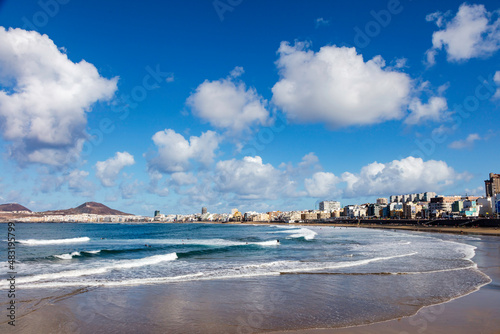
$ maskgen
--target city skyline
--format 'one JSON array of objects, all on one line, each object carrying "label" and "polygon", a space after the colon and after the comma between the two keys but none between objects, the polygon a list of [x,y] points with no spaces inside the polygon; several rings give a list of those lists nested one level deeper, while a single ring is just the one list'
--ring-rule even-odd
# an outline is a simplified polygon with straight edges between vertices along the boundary
[{"label": "city skyline", "polygon": [[[316,201],[314,208],[281,210],[277,207],[267,212],[257,212],[252,210],[240,212],[237,208],[231,208],[231,214],[224,212],[208,212],[207,207],[202,207],[201,215],[191,212],[182,214],[174,212],[166,213],[156,209],[151,219],[146,215],[137,215],[131,212],[127,213],[117,211],[106,206],[101,203],[91,202],[86,202],[75,208],[63,209],[41,212],[34,212],[18,203],[2,204],[0,210],[5,215],[4,219],[9,217],[21,221],[36,222],[43,221],[94,222],[109,221],[113,222],[142,221],[158,221],[197,220],[208,221],[234,218],[236,212],[242,220],[259,221],[275,220],[298,221],[305,218],[296,218],[296,214],[319,213],[311,220],[322,219],[354,217],[410,219],[419,218],[462,218],[497,217],[500,209],[500,189],[499,184],[500,174],[490,173],[489,179],[485,181],[486,196],[454,195],[439,195],[434,192],[428,192],[392,195],[387,198],[383,197],[379,198],[373,203],[353,203],[342,205],[339,201],[329,200]],[[322,213],[332,213],[326,216]],[[89,211],[89,207],[94,209]]]},{"label": "city skyline", "polygon": [[45,2],[5,1],[0,6],[0,149],[3,161],[0,165],[0,203],[18,202],[38,212],[95,200],[125,212],[149,216],[157,209],[182,213],[198,212],[202,206],[217,212],[229,212],[234,206],[244,211],[266,212],[275,209],[311,208],[320,200],[337,200],[343,203],[374,203],[377,197],[424,192],[485,196],[484,179],[500,165],[500,156],[493,154],[498,145],[498,110],[500,102],[500,69],[498,62],[500,43],[499,5],[495,2],[444,1],[434,4],[406,1],[380,1],[360,4],[242,1],[229,3],[225,1],[150,3],[88,1],[84,3],[50,0]]}]

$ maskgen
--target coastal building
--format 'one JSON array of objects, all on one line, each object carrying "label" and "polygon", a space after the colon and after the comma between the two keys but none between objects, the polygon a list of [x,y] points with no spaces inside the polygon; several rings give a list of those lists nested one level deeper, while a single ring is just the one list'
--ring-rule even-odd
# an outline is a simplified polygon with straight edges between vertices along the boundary
[{"label": "coastal building", "polygon": [[346,217],[353,218],[366,217],[367,215],[367,207],[358,205],[349,205],[344,207],[344,216]]},{"label": "coastal building", "polygon": [[489,175],[490,179],[484,181],[485,183],[485,187],[486,197],[493,197],[500,193],[500,174],[498,174],[490,173]]},{"label": "coastal building", "polygon": [[231,219],[234,221],[241,221],[243,220],[243,216],[241,212],[238,211],[238,209],[233,209],[232,212]]},{"label": "coastal building", "polygon": [[154,212],[154,217],[158,216],[160,213],[160,212],[161,211],[157,210],[155,211]]},{"label": "coastal building", "polygon": [[390,203],[398,203],[402,202],[402,195],[391,195],[389,199]]},{"label": "coastal building", "polygon": [[409,203],[403,203],[403,214],[404,218],[409,219],[414,219],[418,217],[419,219],[422,215],[421,214],[423,208],[422,205],[407,202]]},{"label": "coastal building", "polygon": [[331,214],[331,218],[339,218],[341,215],[341,210],[334,210],[336,211],[332,211]]},{"label": "coastal building", "polygon": [[382,213],[382,217],[384,218],[388,218],[390,215],[390,206],[388,205],[384,207],[383,206]]},{"label": "coastal building", "polygon": [[391,203],[387,206],[389,207],[389,211],[397,210],[401,210],[403,209],[403,205],[402,203],[398,203],[394,202],[395,203]]},{"label": "coastal building", "polygon": [[255,214],[252,218],[252,221],[257,222],[265,222],[269,221],[270,216],[266,213],[261,213],[256,215]]},{"label": "coastal building", "polygon": [[[370,217],[381,217],[383,214],[383,208],[387,205],[384,205],[378,204],[379,202],[377,198],[377,204],[371,204],[367,207],[367,216]],[[385,199],[386,201],[387,203],[387,199]]]},{"label": "coastal building", "polygon": [[393,203],[400,203],[413,202],[415,203],[421,201],[425,202],[429,202],[431,198],[435,197],[437,193],[433,192],[426,192],[424,193],[417,193],[401,195],[394,195],[390,196],[390,202]]},{"label": "coastal building", "polygon": [[420,213],[420,217],[418,218],[427,219],[430,217],[429,212],[429,202],[420,201],[420,202],[416,203],[422,207],[422,209]]},{"label": "coastal building", "polygon": [[376,204],[381,206],[389,204],[388,203],[388,202],[387,198],[377,198],[376,203]]},{"label": "coastal building", "polygon": [[465,200],[464,203],[464,207],[462,211],[461,212],[462,215],[466,217],[475,217],[479,216],[479,209],[475,200]]},{"label": "coastal building", "polygon": [[244,221],[253,221],[253,217],[259,214],[258,212],[254,211],[248,211],[250,212],[245,212],[243,218]]},{"label": "coastal building", "polygon": [[274,221],[276,221],[280,219],[281,215],[281,211],[270,211],[272,212],[267,212],[268,216],[269,216],[269,220]]},{"label": "coastal building", "polygon": [[493,208],[494,210],[494,198],[490,197],[486,197],[488,198],[478,198],[476,201],[479,208],[479,215],[482,216],[487,217],[493,214],[494,213]]},{"label": "coastal building", "polygon": [[402,196],[402,202],[404,203],[417,201],[418,199],[418,194],[407,194]]},{"label": "coastal building", "polygon": [[[432,214],[434,214],[440,212],[448,212],[448,213],[452,212],[452,205],[455,201],[460,200],[461,200],[461,196],[438,196],[440,197],[435,197],[431,198],[429,205],[429,209]],[[438,217],[440,216],[435,216]]]},{"label": "coastal building", "polygon": [[322,211],[326,211],[331,212],[336,210],[340,210],[341,206],[340,202],[336,201],[323,201],[319,203],[319,210]]},{"label": "coastal building", "polygon": [[207,208],[206,207],[202,207],[201,214],[203,215],[207,213]]},{"label": "coastal building", "polygon": [[293,223],[298,222],[302,219],[301,214],[301,212],[297,211],[293,211],[283,214],[283,220],[286,222]]},{"label": "coastal building", "polygon": [[393,219],[402,219],[403,217],[403,210],[392,210],[390,213],[390,218]]},{"label": "coastal building", "polygon": [[500,194],[497,194],[495,197],[495,204],[494,206],[495,210],[494,210],[497,215],[497,217],[500,213]]},{"label": "coastal building", "polygon": [[317,218],[317,213],[313,212],[305,212],[301,214],[301,220],[305,221],[308,220],[316,220]]},{"label": "coastal building", "polygon": [[430,202],[431,199],[437,196],[438,195],[434,192],[427,192],[423,193],[419,200],[422,201],[426,202]]},{"label": "coastal building", "polygon": [[463,209],[463,200],[458,200],[452,203],[452,209],[451,211],[456,214],[460,213]]},{"label": "coastal building", "polygon": [[155,211],[155,215],[153,220],[156,221],[165,221],[165,216],[164,214],[160,214],[158,210],[158,214],[157,215]]},{"label": "coastal building", "polygon": [[318,213],[317,214],[317,219],[321,219],[324,220],[330,218],[331,218],[331,213],[329,212],[320,212]]}]

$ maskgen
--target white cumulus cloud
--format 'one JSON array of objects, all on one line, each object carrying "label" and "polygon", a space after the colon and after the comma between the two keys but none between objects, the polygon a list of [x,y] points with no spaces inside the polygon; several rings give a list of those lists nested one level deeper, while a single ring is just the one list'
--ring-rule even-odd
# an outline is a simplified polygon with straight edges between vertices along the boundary
[{"label": "white cumulus cloud", "polygon": [[164,179],[162,183],[163,174],[162,174],[156,170],[153,170],[149,172],[150,180],[147,190],[150,193],[155,194],[161,197],[166,197],[170,193],[169,189],[165,180]]},{"label": "white cumulus cloud", "polygon": [[89,172],[77,169],[64,171],[63,173],[55,173],[46,167],[41,167],[38,172],[39,172],[34,189],[34,194],[38,194],[38,192],[44,193],[61,192],[65,185],[72,194],[87,197],[93,197],[97,188],[95,184],[92,181],[88,180]]},{"label": "white cumulus cloud", "polygon": [[215,132],[211,131],[204,132],[200,137],[192,136],[188,140],[182,135],[177,133],[171,129],[166,130],[155,133],[152,138],[154,143],[158,148],[158,154],[149,161],[149,169],[156,170],[165,173],[185,172],[190,169],[192,160],[197,161],[206,166],[213,162],[215,156],[215,152],[218,147],[221,138]]},{"label": "white cumulus cloud", "polygon": [[191,108],[194,115],[206,121],[214,127],[226,130],[232,135],[238,135],[243,133],[247,133],[254,127],[260,125],[268,125],[271,121],[269,113],[267,109],[267,101],[258,94],[255,88],[251,87],[247,88],[245,83],[236,79],[244,72],[242,67],[236,67],[231,73],[231,77],[212,81],[207,80],[198,86],[195,92],[188,98],[187,103]]},{"label": "white cumulus cloud", "polygon": [[498,18],[498,12],[489,13],[483,5],[470,5],[463,3],[460,7],[455,17],[445,23],[446,16],[438,12],[430,14],[426,17],[427,21],[435,21],[439,28],[445,27],[433,33],[432,40],[432,48],[427,51],[427,60],[430,65],[435,64],[435,57],[438,51],[444,48],[446,51],[448,61],[464,61],[473,58],[490,56],[500,48],[500,18]]},{"label": "white cumulus cloud", "polygon": [[449,117],[450,113],[448,111],[447,100],[443,97],[434,96],[429,99],[427,103],[422,103],[420,99],[416,98],[411,101],[408,108],[411,112],[407,118],[405,119],[405,123],[413,125],[415,124],[419,124],[425,121],[442,121]]},{"label": "white cumulus cloud", "polygon": [[291,192],[294,186],[294,182],[289,180],[285,172],[275,168],[270,164],[264,164],[261,157],[257,156],[253,157],[248,156],[240,160],[234,159],[217,162],[215,172],[215,187],[219,192],[236,194],[239,198],[246,199],[274,199],[278,198],[284,194]]},{"label": "white cumulus cloud", "polygon": [[21,163],[31,162],[52,165],[62,165],[68,163],[73,157],[78,156],[85,140],[86,112],[90,111],[94,103],[111,99],[117,88],[117,78],[109,79],[101,77],[94,65],[83,60],[74,64],[54,43],[48,36],[32,31],[0,27],[0,124],[3,137],[12,144],[9,150],[12,157]]},{"label": "white cumulus cloud", "polygon": [[95,193],[96,188],[95,184],[88,180],[87,179],[89,172],[76,169],[70,172],[66,179],[68,183],[68,188],[72,193],[83,196],[88,197],[93,197]]},{"label": "white cumulus cloud", "polygon": [[355,48],[331,46],[324,46],[317,52],[308,49],[308,44],[299,42],[292,46],[286,42],[282,42],[278,51],[279,57],[277,64],[281,78],[272,88],[274,104],[281,108],[287,115],[290,120],[300,123],[309,123],[322,122],[333,128],[355,125],[365,125],[379,123],[387,120],[403,118],[407,105],[411,88],[411,80],[407,74],[385,68],[385,62],[379,55],[365,62],[362,56],[357,53]]},{"label": "white cumulus cloud", "polygon": [[98,161],[95,166],[96,172],[96,177],[100,180],[102,185],[106,187],[110,187],[114,186],[116,178],[123,168],[127,166],[134,165],[135,161],[133,156],[127,152],[116,152],[115,156],[108,159],[104,161]]},{"label": "white cumulus cloud", "polygon": [[410,156],[401,160],[397,160],[387,163],[381,163],[375,162],[363,167],[359,173],[355,174],[348,172],[342,173],[342,180],[347,183],[344,192],[344,197],[359,197],[375,195],[377,196],[390,195],[396,193],[411,193],[429,191],[436,191],[451,184],[462,176],[456,173],[454,169],[446,164],[446,162],[433,160],[424,161],[423,159]]},{"label": "white cumulus cloud", "polygon": [[336,176],[332,173],[326,172],[316,172],[309,178],[305,179],[304,184],[306,190],[308,195],[312,197],[320,197],[331,198],[338,195],[341,191],[337,188],[337,184],[342,180]]},{"label": "white cumulus cloud", "polygon": [[456,149],[460,149],[469,148],[473,146],[475,141],[481,140],[481,137],[476,133],[472,133],[474,134],[469,134],[466,139],[462,140],[458,140],[453,142],[449,144],[449,148]]},{"label": "white cumulus cloud", "polygon": [[197,180],[196,176],[192,173],[178,172],[177,173],[173,173],[171,176],[171,182],[175,185],[180,186],[187,185],[196,184]]}]

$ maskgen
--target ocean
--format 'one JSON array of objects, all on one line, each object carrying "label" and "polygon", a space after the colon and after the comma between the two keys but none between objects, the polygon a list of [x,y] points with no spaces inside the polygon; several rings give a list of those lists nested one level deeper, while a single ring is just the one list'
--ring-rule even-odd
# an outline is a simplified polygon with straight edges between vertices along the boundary
[{"label": "ocean", "polygon": [[[164,309],[169,311],[147,319],[153,332],[186,333],[249,333],[276,330],[349,326],[392,319],[413,314],[421,307],[441,303],[469,293],[490,282],[489,277],[479,271],[474,261],[475,243],[481,243],[481,237],[324,226],[207,224],[201,223],[169,224],[84,224],[54,223],[36,224],[16,223],[16,286],[20,315],[26,314],[62,300],[71,314],[74,332],[87,328],[91,332],[112,325],[101,316],[125,323],[128,330],[137,330],[137,307],[147,313]],[[8,262],[3,260],[0,288],[3,292],[8,288]],[[2,258],[7,259],[6,230],[1,253]],[[213,315],[210,321],[205,319],[207,312]],[[82,302],[87,305],[82,312]]]}]

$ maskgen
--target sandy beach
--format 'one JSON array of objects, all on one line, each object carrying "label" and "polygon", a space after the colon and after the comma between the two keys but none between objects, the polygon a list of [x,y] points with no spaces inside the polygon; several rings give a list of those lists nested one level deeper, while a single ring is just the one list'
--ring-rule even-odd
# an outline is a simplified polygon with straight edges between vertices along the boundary
[{"label": "sandy beach", "polygon": [[[275,328],[291,328],[287,323],[297,316],[286,307],[299,303],[312,307],[310,313],[301,316],[327,316],[336,309],[322,309],[321,304],[315,304],[322,294],[321,283],[325,275],[290,275],[249,279],[189,282],[181,284],[166,284],[104,288],[97,287],[77,290],[64,288],[51,296],[44,292],[44,299],[21,299],[20,316],[14,329],[2,321],[0,331],[8,333],[173,333],[292,333],[300,334],[353,333],[500,333],[500,237],[483,235],[480,241],[474,241],[477,248],[473,260],[481,271],[490,277],[492,282],[465,296],[440,304],[422,308],[416,314],[409,305],[400,305],[407,317],[386,321],[374,320],[372,324],[346,328],[314,328],[302,329],[299,323],[293,326],[297,329],[276,332]],[[263,316],[270,324],[265,330],[251,327],[252,322],[259,322]],[[378,277],[352,276],[353,284],[359,279],[374,280]],[[389,300],[391,288],[377,292]],[[410,229],[405,226],[383,226],[390,229]],[[239,309],[233,309],[230,305],[244,305]],[[473,234],[485,234],[479,230]],[[283,279],[287,280],[288,284],[283,284]],[[223,296],[231,296],[230,301]],[[276,294],[277,289],[283,289]],[[340,228],[345,226],[334,225]]]}]

